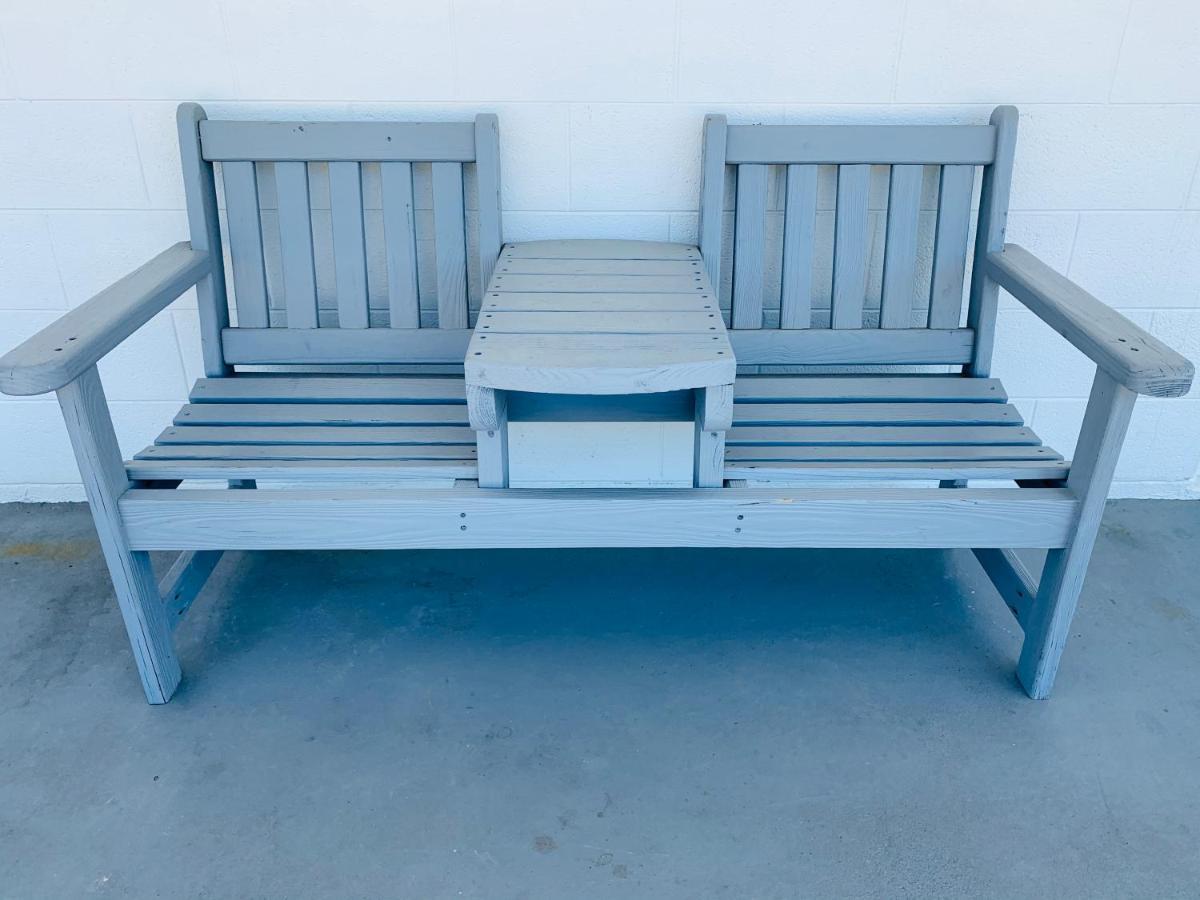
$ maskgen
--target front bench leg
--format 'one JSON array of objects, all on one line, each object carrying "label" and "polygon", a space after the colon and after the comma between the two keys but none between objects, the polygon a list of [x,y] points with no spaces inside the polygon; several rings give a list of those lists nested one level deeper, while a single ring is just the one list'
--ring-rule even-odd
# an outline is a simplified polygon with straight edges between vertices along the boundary
[{"label": "front bench leg", "polygon": [[94,365],[56,392],[76,457],[104,556],[106,560],[147,699],[152,704],[162,704],[170,699],[181,678],[181,671],[173,647],[170,622],[153,573],[148,553],[130,549],[116,501],[130,486],[97,370]]},{"label": "front bench leg", "polygon": [[723,482],[726,433],[731,426],[733,414],[733,384],[695,389],[694,487],[723,487]]},{"label": "front bench leg", "polygon": [[1034,602],[1030,611],[1018,667],[1018,677],[1030,697],[1043,700],[1051,690],[1098,532],[1112,478],[1137,394],[1117,382],[1103,370],[1098,370],[1092,388],[1067,484],[1080,500],[1079,514],[1074,532],[1065,548],[1052,550],[1048,554]]},{"label": "front bench leg", "polygon": [[476,432],[478,487],[504,488],[508,486],[508,440],[507,395],[505,391],[473,385],[466,385],[466,392],[470,427]]}]

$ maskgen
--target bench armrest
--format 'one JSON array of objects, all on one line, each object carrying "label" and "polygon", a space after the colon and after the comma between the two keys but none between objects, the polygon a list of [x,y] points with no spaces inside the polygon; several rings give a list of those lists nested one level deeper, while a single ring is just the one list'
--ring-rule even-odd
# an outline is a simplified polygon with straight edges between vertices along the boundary
[{"label": "bench armrest", "polygon": [[986,259],[986,275],[993,279],[1109,374],[1116,381],[1135,392],[1160,397],[1177,397],[1188,393],[1195,370],[1191,362],[1017,245],[1007,243],[1002,251],[989,253]]},{"label": "bench armrest", "polygon": [[0,358],[0,392],[15,395],[31,395],[54,391],[71,382],[207,274],[211,266],[209,253],[192,249],[189,242],[181,242],[171,247],[51,324]]}]

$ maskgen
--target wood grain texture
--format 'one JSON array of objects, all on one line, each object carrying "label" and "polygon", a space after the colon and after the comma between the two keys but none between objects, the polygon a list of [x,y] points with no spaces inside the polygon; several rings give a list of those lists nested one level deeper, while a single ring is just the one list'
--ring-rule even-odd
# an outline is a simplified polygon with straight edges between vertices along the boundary
[{"label": "wood grain texture", "polygon": [[941,171],[928,323],[930,328],[953,328],[960,324],[970,223],[972,218],[971,205],[974,180],[974,166],[944,166]]},{"label": "wood grain texture", "polygon": [[242,375],[232,379],[199,379],[190,391],[190,399],[193,403],[266,402],[293,403],[324,402],[351,403],[432,403],[465,402],[464,382],[461,376],[403,376],[385,375],[351,376],[285,375]]},{"label": "wood grain texture", "polygon": [[171,639],[171,627],[155,581],[149,555],[132,547],[118,508],[118,500],[130,487],[122,462],[119,448],[97,370],[92,366],[58,391],[58,398],[86,492],[104,557],[106,561],[147,700],[153,704],[166,703],[182,677]]},{"label": "wood grain texture", "polygon": [[246,444],[377,444],[400,445],[455,444],[472,443],[475,437],[465,422],[461,425],[376,425],[366,426],[344,425],[279,425],[169,426],[156,439],[157,444],[219,444],[223,445]]},{"label": "wood grain texture", "polygon": [[475,126],[471,123],[317,122],[202,121],[200,131],[204,159],[212,161],[382,161],[429,162],[438,161],[473,162],[476,154]]},{"label": "wood grain texture", "polygon": [[339,364],[432,363],[461,364],[471,336],[470,330],[377,328],[353,331],[337,329],[254,329],[236,328],[224,330],[222,337],[225,356],[230,363],[269,365],[276,364]]},{"label": "wood grain texture", "polygon": [[1018,123],[1018,110],[1011,106],[999,106],[992,112],[990,122],[996,130],[995,157],[992,164],[985,166],[981,181],[980,206],[973,256],[974,261],[969,292],[967,325],[976,331],[977,338],[969,372],[976,376],[985,377],[990,374],[995,335],[995,327],[999,285],[988,275],[985,263],[987,255],[1001,250],[1004,246]]},{"label": "wood grain texture", "polygon": [[697,274],[671,275],[650,275],[628,274],[590,275],[585,279],[575,275],[543,275],[509,274],[497,271],[487,292],[547,292],[602,293],[614,292],[653,293],[663,292],[692,294],[708,290],[708,280],[698,278]]},{"label": "wood grain texture", "polygon": [[878,425],[871,424],[803,425],[741,425],[735,422],[727,437],[728,446],[769,445],[958,445],[994,445],[1015,444],[1036,445],[1042,442],[1032,430],[1022,426],[1006,425]]},{"label": "wood grain texture", "polygon": [[880,318],[880,328],[910,328],[913,324],[913,308],[916,291],[916,269],[918,249],[919,222],[923,167],[912,165],[892,166],[890,175],[887,214],[887,223]]},{"label": "wood grain texture", "polygon": [[802,424],[913,424],[943,425],[960,424],[1024,424],[1019,413],[1012,405],[986,402],[936,402],[932,403],[912,402],[886,403],[858,402],[810,403],[738,403],[733,411],[735,423],[747,425]]},{"label": "wood grain texture", "polygon": [[60,318],[0,358],[0,392],[16,395],[40,394],[61,388],[91,368],[100,359],[211,271],[212,259],[208,253],[192,249],[188,243],[182,242],[175,245]]},{"label": "wood grain texture", "polygon": [[740,365],[823,365],[884,364],[955,364],[969,362],[975,335],[970,329],[936,330],[927,329],[889,330],[870,328],[847,328],[842,330],[816,329],[774,329],[731,331],[729,339]]},{"label": "wood grain texture", "polygon": [[935,489],[861,490],[490,490],[479,488],[462,490],[280,491],[129,491],[120,502],[121,515],[136,549],[240,549],[709,546],[748,547],[1055,547],[1065,541],[1078,504],[1064,489],[939,491]]},{"label": "wood grain texture", "polygon": [[602,259],[625,260],[700,260],[700,250],[692,244],[650,241],[608,239],[592,239],[587,241],[573,240],[553,240],[531,241],[506,244],[502,252],[503,257],[515,259]]},{"label": "wood grain texture", "polygon": [[489,283],[499,256],[502,244],[500,156],[498,117],[493,114],[480,114],[475,117],[476,173],[478,204],[478,253],[481,289]]},{"label": "wood grain texture", "polygon": [[1011,550],[1000,548],[974,548],[974,554],[994,585],[1007,606],[1022,627],[1027,623],[1029,611],[1037,594],[1037,582],[1019,558]]},{"label": "wood grain texture", "polygon": [[432,165],[432,181],[437,279],[438,325],[444,329],[460,329],[468,326],[468,313],[464,206],[461,164],[437,162]]},{"label": "wood grain texture", "polygon": [[420,323],[415,220],[411,163],[403,162],[381,163],[381,191],[386,248],[385,253],[388,279],[389,323],[391,328],[418,328]]},{"label": "wood grain texture", "polygon": [[1078,499],[1079,509],[1066,546],[1048,553],[1038,587],[1037,598],[1023,623],[1025,635],[1017,670],[1018,677],[1032,699],[1045,699],[1052,689],[1102,518],[1105,502],[1137,395],[1100,368],[1094,380],[1067,485],[1069,492]]},{"label": "wood grain texture", "polygon": [[1137,393],[1160,397],[1180,397],[1190,390],[1195,370],[1191,362],[1017,245],[1007,244],[1002,252],[989,254],[985,259],[986,273],[1123,386]]},{"label": "wood grain texture", "polygon": [[813,257],[815,242],[818,167],[809,165],[789,165],[787,169],[780,305],[780,329],[805,328],[810,327],[813,284]]},{"label": "wood grain texture", "polygon": [[840,165],[863,164],[956,164],[983,165],[991,162],[995,152],[995,130],[993,126],[857,125],[734,125],[727,128],[725,158],[729,164],[825,164]]},{"label": "wood grain texture", "polygon": [[365,328],[369,325],[365,230],[360,166],[355,162],[329,162],[329,181],[335,276],[338,310],[338,327],[343,328]]},{"label": "wood grain texture", "polygon": [[260,212],[260,204],[256,166],[251,162],[232,162],[222,165],[222,182],[226,207],[227,225],[235,298],[239,325],[249,327],[265,327],[269,326],[268,297]]},{"label": "wood grain texture", "polygon": [[279,232],[284,297],[288,328],[316,328],[318,324],[317,300],[308,172],[307,164],[302,162],[282,162],[274,164],[278,210]]},{"label": "wood grain texture", "polygon": [[482,312],[511,310],[527,312],[544,311],[563,311],[617,313],[623,312],[704,310],[713,313],[720,308],[712,295],[688,293],[636,293],[632,292],[606,293],[530,292],[486,292],[481,307]]},{"label": "wood grain texture", "polygon": [[721,286],[721,276],[726,165],[727,118],[718,114],[705,116],[702,141],[701,190],[699,205],[699,248],[709,280],[715,286]]},{"label": "wood grain texture", "polygon": [[223,551],[217,550],[182,551],[159,584],[159,590],[172,631],[178,625],[202,589],[211,573],[223,555]]},{"label": "wood grain texture", "polygon": [[464,437],[464,442],[455,444],[424,444],[417,442],[409,444],[291,444],[287,443],[241,444],[164,444],[148,446],[136,454],[134,462],[147,461],[195,461],[212,460],[260,462],[279,461],[329,461],[338,463],[355,461],[474,460],[476,453],[474,444]]},{"label": "wood grain texture", "polygon": [[836,329],[857,329],[862,327],[869,258],[869,229],[868,206],[870,167],[866,165],[840,165],[838,171],[831,326]]},{"label": "wood grain texture", "polygon": [[840,375],[739,376],[734,386],[735,399],[740,403],[807,402],[880,402],[901,401],[926,403],[949,401],[966,401],[1000,403],[1006,402],[1007,396],[1000,381],[996,379],[963,378],[959,376],[895,375],[872,375],[862,376]]},{"label": "wood grain texture", "polygon": [[462,424],[467,423],[467,412],[462,404],[405,403],[370,404],[362,403],[202,403],[185,405],[173,419],[176,425],[268,425],[272,424],[287,425],[317,424],[321,425]]},{"label": "wood grain texture", "polygon": [[434,481],[462,478],[476,478],[477,468],[474,460],[434,459],[253,459],[238,458],[234,459],[137,459],[126,463],[128,478],[146,481],[184,479],[210,480],[251,479],[258,481],[278,480],[289,483],[308,481],[324,483],[345,482],[353,484],[365,482]]},{"label": "wood grain texture", "polygon": [[1036,478],[1060,480],[1066,477],[1070,465],[1064,461],[1006,460],[970,462],[964,461],[866,461],[846,462],[824,461],[776,461],[744,462],[726,460],[724,474],[725,479],[740,479],[759,484],[819,484],[843,481],[875,483],[889,481],[934,481],[965,479],[1009,480]]},{"label": "wood grain texture", "polygon": [[1062,457],[1051,449],[1035,442],[1030,444],[960,445],[934,443],[909,445],[883,444],[828,444],[824,445],[764,444],[727,447],[726,461],[739,463],[758,462],[818,462],[822,463],[901,462],[906,464],[922,462],[959,462],[972,464],[984,462],[1005,462],[1015,460],[1028,460],[1036,462],[1061,461]]},{"label": "wood grain texture", "polygon": [[732,326],[736,329],[761,328],[764,284],[767,187],[767,167],[763,165],[744,165],[737,168],[737,184],[733,273]]},{"label": "wood grain texture", "polygon": [[176,120],[191,249],[207,253],[211,261],[208,273],[196,282],[197,309],[200,327],[201,351],[205,374],[211,377],[228,375],[232,371],[222,357],[221,332],[229,323],[229,311],[215,181],[214,166],[202,157],[200,132],[207,120],[205,110],[196,103],[181,103],[177,110]]}]

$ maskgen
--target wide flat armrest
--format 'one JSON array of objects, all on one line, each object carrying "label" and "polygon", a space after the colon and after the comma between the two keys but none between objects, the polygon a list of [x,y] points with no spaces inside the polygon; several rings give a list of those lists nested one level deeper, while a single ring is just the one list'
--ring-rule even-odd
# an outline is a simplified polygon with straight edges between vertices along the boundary
[{"label": "wide flat armrest", "polygon": [[75,379],[209,272],[210,256],[206,252],[193,250],[187,241],[171,247],[51,324],[0,358],[0,392],[15,395],[32,395],[56,390]]},{"label": "wide flat armrest", "polygon": [[1018,245],[1006,244],[1001,252],[991,252],[986,259],[986,273],[1121,384],[1138,393],[1161,397],[1176,397],[1188,393],[1192,383],[1194,368],[1191,362],[1068,279],[1055,271]]}]

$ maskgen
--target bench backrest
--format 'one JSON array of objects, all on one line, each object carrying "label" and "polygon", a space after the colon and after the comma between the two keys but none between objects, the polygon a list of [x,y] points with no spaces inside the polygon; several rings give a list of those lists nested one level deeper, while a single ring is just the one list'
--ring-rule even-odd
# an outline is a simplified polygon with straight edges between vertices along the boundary
[{"label": "bench backrest", "polygon": [[[987,369],[997,293],[981,282],[974,286],[965,328],[962,307],[971,226],[978,220],[976,251],[998,249],[1003,242],[1016,129],[1016,110],[1001,106],[987,125],[914,126],[802,125],[728,125],[724,116],[707,116],[704,127],[700,224],[700,247],[710,278],[730,299],[735,351],[741,364],[968,364],[981,373]],[[979,215],[972,212],[976,175],[982,169]],[[735,190],[726,192],[731,169]]]},{"label": "bench backrest", "polygon": [[[229,328],[225,291],[212,291],[210,318],[219,324],[203,329],[206,343],[219,335],[221,358],[225,364],[461,362],[471,313],[492,273],[501,248],[498,125],[495,115],[480,115],[468,123],[209,121],[195,104],[184,104],[179,117],[185,176],[192,176],[188,199],[194,232],[211,233],[211,222],[197,222],[196,209],[215,204],[222,194],[237,327]],[[189,174],[188,144],[198,149]]]}]

